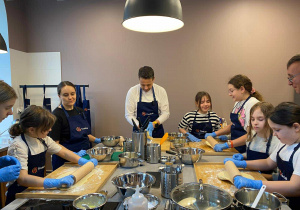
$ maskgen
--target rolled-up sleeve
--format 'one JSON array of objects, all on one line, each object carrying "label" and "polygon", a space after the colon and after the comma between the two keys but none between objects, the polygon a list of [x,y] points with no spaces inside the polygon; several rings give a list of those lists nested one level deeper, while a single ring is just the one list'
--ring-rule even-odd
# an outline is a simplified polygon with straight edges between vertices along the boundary
[{"label": "rolled-up sleeve", "polygon": [[14,141],[10,146],[8,149],[8,155],[12,156],[16,158],[20,161],[21,167],[24,170],[28,170],[28,148],[26,144],[22,142],[18,141]]}]

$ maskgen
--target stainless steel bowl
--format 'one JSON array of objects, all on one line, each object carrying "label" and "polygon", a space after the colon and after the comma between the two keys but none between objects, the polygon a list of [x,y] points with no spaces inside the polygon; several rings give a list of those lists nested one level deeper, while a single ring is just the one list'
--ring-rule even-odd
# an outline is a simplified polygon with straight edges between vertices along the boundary
[{"label": "stainless steel bowl", "polygon": [[116,186],[117,189],[121,196],[126,197],[128,197],[134,194],[136,186],[139,185],[141,190],[140,192],[144,194],[148,194],[150,190],[152,185],[154,184],[156,180],[155,177],[147,173],[137,172],[139,173],[128,173],[122,174],[113,178],[112,180],[112,184]]},{"label": "stainless steel bowl", "polygon": [[186,164],[191,165],[195,163],[200,161],[202,157],[203,153],[205,153],[205,150],[198,148],[192,148],[189,147],[185,148],[178,148],[178,156],[182,163]]},{"label": "stainless steel bowl", "polygon": [[175,150],[175,151],[179,148],[180,148],[184,147],[188,145],[187,140],[188,139],[180,138],[176,138],[172,140],[170,140],[170,148],[171,150]]},{"label": "stainless steel bowl", "polygon": [[280,197],[284,199],[284,203],[288,203],[285,197],[278,193],[274,193],[264,192],[257,205],[256,208],[251,208],[252,205],[259,191],[259,189],[246,188],[242,188],[242,189],[237,190],[234,194],[235,199],[237,200],[237,204],[235,205],[239,208],[244,209],[258,209],[272,209],[277,210],[281,209],[282,204],[279,198],[277,197]]},{"label": "stainless steel bowl", "polygon": [[111,158],[111,156],[115,150],[115,149],[108,147],[95,147],[93,148],[92,148],[88,150],[87,149],[87,154],[92,158],[94,158],[98,160],[99,161],[109,161]]},{"label": "stainless steel bowl", "polygon": [[[172,209],[180,210],[195,209],[207,210],[210,209],[230,209],[233,200],[231,195],[223,189],[216,187],[212,185],[199,183],[185,183],[174,188],[171,192],[171,201]],[[195,202],[190,202],[190,205],[183,205],[184,198],[188,200],[194,199]]]},{"label": "stainless steel bowl", "polygon": [[120,136],[103,136],[101,139],[101,144],[102,142],[105,146],[109,147],[113,147],[117,145],[120,141]]},{"label": "stainless steel bowl", "polygon": [[[94,193],[83,195],[77,198],[73,201],[73,207],[77,209],[95,209],[100,210],[100,206],[101,208],[107,201],[107,195],[104,191],[104,193]],[[85,204],[89,206],[88,207],[86,206],[85,205]]]},{"label": "stainless steel bowl", "polygon": [[163,164],[165,164],[167,162],[175,163],[176,161],[176,156],[162,156],[161,159],[161,161],[159,161]]},{"label": "stainless steel bowl", "polygon": [[[148,210],[153,210],[157,208],[160,202],[160,200],[155,195],[149,194],[147,194],[143,195],[147,198],[148,202]],[[128,197],[124,199],[123,204],[125,210],[129,209],[128,208],[128,200],[132,197]]]},{"label": "stainless steel bowl", "polygon": [[120,167],[129,168],[137,167],[138,166],[145,161],[141,159],[139,154],[135,152],[125,152],[120,154],[119,155],[119,163]]}]

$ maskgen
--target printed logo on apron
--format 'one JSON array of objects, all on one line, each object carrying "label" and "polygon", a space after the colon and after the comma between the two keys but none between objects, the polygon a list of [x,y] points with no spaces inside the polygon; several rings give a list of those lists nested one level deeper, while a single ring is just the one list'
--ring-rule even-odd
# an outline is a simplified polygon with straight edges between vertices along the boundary
[{"label": "printed logo on apron", "polygon": [[81,132],[81,128],[80,127],[76,127],[76,131]]},{"label": "printed logo on apron", "polygon": [[35,174],[37,173],[38,169],[39,168],[35,167],[32,169],[32,173]]},{"label": "printed logo on apron", "polygon": [[283,179],[287,180],[289,179],[285,176],[284,175],[280,169],[279,170],[279,174]]}]

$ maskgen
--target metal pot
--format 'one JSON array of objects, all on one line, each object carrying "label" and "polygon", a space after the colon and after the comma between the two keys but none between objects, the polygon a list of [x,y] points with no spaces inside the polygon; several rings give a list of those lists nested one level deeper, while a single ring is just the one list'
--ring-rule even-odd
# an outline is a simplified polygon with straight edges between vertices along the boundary
[{"label": "metal pot", "polygon": [[237,190],[234,194],[236,201],[235,205],[240,209],[267,209],[274,210],[281,209],[281,207],[282,203],[278,197],[278,196],[282,198],[284,203],[287,203],[287,199],[282,195],[278,193],[274,192],[275,193],[264,192],[256,207],[257,208],[250,208],[253,203],[259,191],[259,189],[246,188],[242,188],[242,189]]},{"label": "metal pot", "polygon": [[147,173],[144,173],[141,172],[137,173],[128,173],[122,174],[113,178],[111,182],[112,182],[112,184],[116,186],[117,189],[121,196],[126,197],[128,197],[134,194],[136,186],[139,185],[141,190],[140,192],[144,194],[148,194],[150,190],[152,185],[154,184],[156,180],[155,177]]},{"label": "metal pot", "polygon": [[77,198],[73,201],[73,207],[77,209],[83,210],[84,209],[91,209],[100,210],[103,205],[107,202],[107,192],[105,191],[103,191],[99,193],[94,193],[83,195]]},{"label": "metal pot", "polygon": [[[202,184],[202,180],[200,180],[200,183],[186,183],[178,186],[173,189],[171,193],[171,206],[170,204],[171,209],[181,210],[192,209],[199,209],[203,210],[208,209],[230,209],[232,202],[232,198],[230,194],[224,190],[220,188],[207,184]],[[187,206],[182,206],[180,202],[183,202],[183,199],[189,199],[191,198],[195,200],[191,205]]]},{"label": "metal pot", "polygon": [[145,161],[141,159],[139,154],[135,152],[126,152],[119,154],[119,161],[120,167],[129,168],[138,167],[136,166],[142,165],[140,164],[144,162]]},{"label": "metal pot", "polygon": [[172,151],[166,151],[167,153],[177,155],[179,159],[180,159],[182,163],[189,165],[191,165],[200,161],[202,157],[203,153],[205,153],[205,150],[198,148],[193,148],[188,147],[184,148],[179,148],[177,149],[177,153]]},{"label": "metal pot", "polygon": [[101,143],[104,143],[102,144],[108,147],[113,147],[117,145],[120,141],[120,136],[103,136],[101,139]]},{"label": "metal pot", "polygon": [[111,156],[115,150],[115,149],[108,147],[95,147],[87,150],[87,154],[92,158],[94,158],[98,160],[99,161],[109,161],[111,158]]},{"label": "metal pot", "polygon": [[171,140],[170,141],[170,148],[171,150],[175,150],[175,151],[179,148],[180,148],[184,147],[188,145],[187,140],[188,139],[182,138],[175,138]]}]

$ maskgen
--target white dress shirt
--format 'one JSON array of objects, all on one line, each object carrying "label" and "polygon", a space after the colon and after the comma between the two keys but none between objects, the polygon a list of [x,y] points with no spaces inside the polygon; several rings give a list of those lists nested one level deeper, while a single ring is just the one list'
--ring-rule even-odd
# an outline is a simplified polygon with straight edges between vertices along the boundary
[{"label": "white dress shirt", "polygon": [[[138,126],[137,115],[137,103],[139,102],[140,92],[140,88],[141,88],[140,84],[139,84],[130,88],[127,94],[125,104],[125,117],[128,122],[133,126],[132,120],[133,118],[136,123]],[[162,124],[168,119],[170,115],[169,108],[169,104],[167,94],[164,88],[158,85],[154,84],[153,84],[156,100],[158,103],[158,111],[159,117],[156,119]],[[146,92],[142,90],[142,102],[150,102],[154,101],[152,88],[147,92]]]}]

